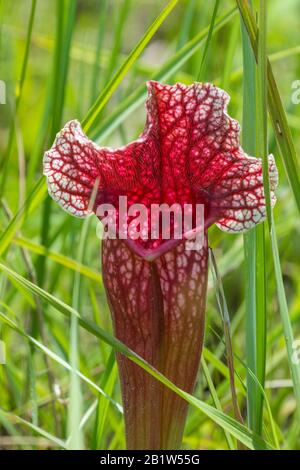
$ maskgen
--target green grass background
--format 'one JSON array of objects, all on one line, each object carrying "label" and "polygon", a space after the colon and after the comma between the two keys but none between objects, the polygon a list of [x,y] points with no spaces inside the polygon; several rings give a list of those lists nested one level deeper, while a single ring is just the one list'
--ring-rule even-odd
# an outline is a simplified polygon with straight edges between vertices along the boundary
[{"label": "green grass background", "polygon": [[[168,83],[179,81],[188,84],[196,80],[200,70],[201,78],[223,87],[232,96],[228,112],[243,124],[242,139],[247,150],[257,156],[274,153],[279,171],[279,187],[270,238],[268,222],[245,237],[225,234],[213,226],[209,234],[224,292],[211,275],[208,290],[205,350],[194,399],[187,397],[191,404],[183,444],[186,449],[237,449],[237,438],[250,448],[278,447],[300,449],[298,402],[300,396],[298,364],[290,373],[292,340],[300,340],[300,262],[299,185],[299,159],[297,153],[300,141],[300,106],[292,103],[292,82],[300,79],[299,0],[269,1],[265,12],[258,1],[253,3],[261,33],[256,66],[246,27],[241,31],[241,14],[234,0],[220,0],[215,22],[211,23],[215,3],[198,0],[161,1],[149,0],[44,0],[4,1],[0,2],[0,79],[6,81],[7,105],[0,105],[0,255],[0,338],[6,345],[7,362],[0,369],[0,447],[21,449],[78,448],[122,449],[125,445],[120,393],[113,350],[121,346],[112,339],[110,317],[101,280],[100,241],[96,236],[97,221],[94,216],[86,222],[70,217],[47,197],[41,181],[43,152],[52,144],[55,134],[67,120],[76,118],[83,122],[89,135],[102,145],[117,146],[136,138],[143,129],[145,118],[144,100],[146,79],[156,78]],[[223,324],[215,294],[221,302],[221,314],[230,314],[235,373],[235,386],[244,426],[234,419]],[[269,56],[292,137],[289,142],[289,130],[280,124],[280,104],[275,100],[272,123],[266,112],[266,52]],[[81,376],[69,370],[73,367],[80,371]],[[268,25],[264,40],[264,21]]]}]

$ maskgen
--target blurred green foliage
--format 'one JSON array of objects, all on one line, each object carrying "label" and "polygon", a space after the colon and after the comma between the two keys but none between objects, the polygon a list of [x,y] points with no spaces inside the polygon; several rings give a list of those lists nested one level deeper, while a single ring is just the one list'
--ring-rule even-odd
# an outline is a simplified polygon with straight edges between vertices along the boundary
[{"label": "blurred green foliage", "polygon": [[[0,162],[6,158],[10,127],[15,127],[3,197],[6,210],[0,207],[0,231],[4,230],[11,214],[15,214],[37,180],[41,177],[43,152],[51,145],[52,106],[57,86],[53,65],[57,35],[57,8],[52,0],[37,0],[25,82],[17,114],[15,107],[22,64],[25,50],[31,0],[5,1],[1,2],[0,33],[0,79],[5,81],[7,90],[6,105],[0,105]],[[158,0],[79,0],[71,43],[61,122],[76,118],[81,120],[105,85],[166,3]],[[36,424],[58,438],[67,439],[67,420],[69,372],[55,362],[45,360],[43,354],[30,348],[26,340],[0,322],[0,337],[7,346],[7,365],[0,365],[0,408]],[[188,41],[209,25],[214,2],[180,0],[103,110],[98,125],[115,110],[117,105],[150,77]],[[300,440],[286,352],[278,308],[270,244],[267,240],[267,360],[266,391],[282,448],[300,448]],[[300,105],[292,102],[293,82],[300,79],[300,46],[299,42],[300,0],[273,0],[269,3],[268,26],[268,53],[292,131],[297,151],[300,144]],[[279,171],[278,201],[274,212],[285,288],[295,338],[300,339],[300,232],[299,215],[278,152],[272,130],[269,125],[269,149],[275,156]],[[69,321],[63,318],[45,301],[37,308],[37,299],[0,273],[0,310],[67,361],[69,352]],[[214,249],[222,277],[231,320],[237,373],[245,383],[245,286],[243,243],[242,236],[225,235],[213,227],[210,231],[210,244]],[[51,207],[51,221],[45,249],[44,288],[59,299],[71,305],[75,272],[66,260],[47,255],[47,250],[76,260],[82,222],[68,216],[53,203]],[[243,109],[242,45],[239,14],[237,14],[213,36],[207,61],[206,79],[224,87],[231,97],[229,113],[241,122]],[[224,413],[232,414],[229,380],[219,361],[225,365],[222,324],[217,311],[213,284],[210,280],[207,305],[207,328],[204,355]],[[4,255],[5,263],[30,280],[30,263],[38,270],[41,258],[35,247],[43,243],[41,230],[45,207],[42,203],[26,218],[21,230]],[[111,404],[106,411],[105,427],[95,422],[96,412],[90,414],[84,427],[84,439],[87,448],[97,445],[104,449],[124,448],[124,431],[121,413]],[[184,440],[184,447],[194,449],[228,448],[222,429],[196,410],[191,408]],[[80,313],[111,332],[110,317],[102,284],[84,271],[81,284]],[[98,384],[102,383],[111,349],[80,329],[80,370]],[[43,448],[57,445],[22,425],[0,415],[0,448]],[[143,129],[145,118],[145,107],[140,105],[136,112],[129,114],[116,130],[99,141],[101,145],[117,146],[136,138]],[[100,258],[100,242],[96,236],[97,219],[92,217],[86,242],[83,263],[94,273],[101,273]],[[196,80],[203,52],[203,46],[167,81],[190,83]],[[100,406],[97,392],[86,384],[82,384],[84,413],[91,407]],[[213,404],[206,381],[200,371],[195,395]],[[106,379],[107,392],[120,403],[118,380],[112,382]],[[238,381],[237,389],[242,413],[246,415],[244,390]],[[233,0],[222,0],[218,16],[236,5]],[[269,440],[271,435],[269,417],[265,412],[263,434]]]}]

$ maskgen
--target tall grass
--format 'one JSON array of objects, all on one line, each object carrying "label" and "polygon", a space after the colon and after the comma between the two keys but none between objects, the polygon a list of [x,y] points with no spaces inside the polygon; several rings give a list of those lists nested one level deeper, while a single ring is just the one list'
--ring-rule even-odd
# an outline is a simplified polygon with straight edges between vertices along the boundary
[{"label": "tall grass", "polygon": [[2,157],[0,161],[1,172],[0,189],[0,199],[4,193],[7,177],[7,173],[9,166],[10,159],[14,142],[15,132],[16,125],[19,105],[21,100],[24,83],[26,76],[31,40],[32,32],[36,9],[37,0],[32,0],[27,30],[26,34],[25,49],[20,73],[20,77],[16,87],[16,93],[14,107],[12,114],[11,122],[9,128],[9,134],[7,146],[5,152]]},{"label": "tall grass", "polygon": [[[273,217],[271,212],[268,175],[267,148],[267,101],[269,104],[269,109],[274,128],[275,135],[280,149],[288,149],[283,157],[286,164],[286,169],[288,177],[293,165],[297,166],[295,158],[295,150],[291,139],[291,135],[271,67],[267,60],[266,51],[266,5],[261,1],[260,8],[259,23],[260,27],[259,30],[255,27],[254,18],[247,3],[237,0],[241,13],[244,22],[258,63],[258,83],[259,87],[257,95],[258,114],[259,122],[258,147],[263,153],[263,160],[264,188],[266,196],[268,222],[269,226],[273,259],[279,305],[287,351],[287,355],[292,377],[297,405],[298,414],[300,409],[300,364],[294,360],[294,347],[295,341],[290,319],[282,276],[278,247]],[[297,202],[298,194],[298,182],[289,178],[292,191]],[[297,179],[299,174],[295,168],[296,173],[292,176]],[[262,325],[260,322],[260,328],[256,336],[261,333]],[[265,344],[263,348],[265,356]],[[262,367],[260,372],[264,374]],[[267,91],[269,100],[267,100]],[[275,107],[273,100],[276,102]],[[266,296],[264,295],[264,303]],[[275,115],[278,116],[275,120]],[[263,323],[265,326],[265,319]]]},{"label": "tall grass", "polygon": [[[299,366],[295,361],[295,339],[299,338],[299,225],[297,219],[300,198],[297,147],[300,138],[289,129],[287,114],[298,127],[300,119],[297,108],[287,105],[285,75],[294,80],[294,70],[299,70],[299,48],[291,21],[299,27],[294,2],[287,0],[283,14],[280,1],[268,2],[255,2],[251,11],[248,1],[205,2],[189,0],[157,2],[120,0],[118,12],[109,0],[95,6],[92,2],[27,0],[12,7],[4,5],[0,57],[9,82],[9,102],[16,102],[19,136],[24,143],[25,167],[25,202],[19,207],[19,170],[15,145],[8,142],[15,139],[14,119],[0,120],[0,146],[2,163],[11,148],[6,173],[0,172],[3,183],[0,218],[0,339],[6,343],[7,365],[0,365],[0,445],[16,448],[64,448],[123,449],[125,444],[121,401],[114,354],[120,351],[188,402],[190,409],[183,446],[192,449],[237,449],[237,441],[250,449],[300,448],[299,421],[295,411],[300,405],[300,383]],[[96,221],[90,218],[86,225],[69,217],[50,203],[41,173],[41,157],[64,121],[73,117],[79,119],[90,137],[113,146],[124,142],[119,130],[130,139],[139,135],[144,123],[145,81],[149,79],[192,83],[200,68],[199,78],[223,85],[232,97],[229,113],[239,118],[243,115],[243,145],[248,153],[263,158],[265,191],[268,205],[268,221],[243,237],[225,235],[213,227],[210,231],[210,243],[218,259],[217,279],[209,279],[206,338],[202,365],[194,397],[179,389],[116,339],[113,335],[102,282],[98,240],[95,235]],[[278,201],[273,214],[270,210],[266,155],[274,152],[279,169]],[[231,317],[230,345],[228,341],[228,313]],[[89,109],[85,117],[75,114],[79,110]],[[23,9],[26,5],[28,21],[23,23]],[[272,126],[268,126],[267,105]],[[227,319],[224,336],[224,311]],[[285,14],[286,22],[278,21]],[[238,34],[241,20],[242,36]]]},{"label": "tall grass", "polygon": [[[246,272],[246,283],[248,287],[246,294],[246,307],[247,319],[246,328],[247,362],[249,369],[247,381],[248,422],[250,427],[260,434],[262,430],[263,408],[263,397],[261,392],[250,373],[251,370],[263,386],[265,378],[266,346],[266,298],[267,294],[266,285],[265,227],[264,223],[244,235],[245,258]],[[260,94],[257,90],[262,82],[258,77],[259,73],[256,68],[254,55],[244,26],[242,23],[242,32],[244,63],[244,96],[243,119],[243,140],[246,150],[249,154],[263,157],[266,152],[265,146],[260,145],[259,133],[262,125],[264,127],[265,110],[261,113],[263,106],[260,102]],[[265,34],[263,29],[261,35]]]}]

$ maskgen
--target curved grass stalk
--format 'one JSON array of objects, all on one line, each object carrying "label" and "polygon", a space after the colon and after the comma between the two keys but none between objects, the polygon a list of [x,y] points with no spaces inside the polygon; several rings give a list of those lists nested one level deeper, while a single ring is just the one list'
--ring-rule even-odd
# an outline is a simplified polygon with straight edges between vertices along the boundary
[{"label": "curved grass stalk", "polygon": [[[298,208],[300,211],[300,183],[299,178],[300,172],[299,165],[297,161],[296,152],[288,123],[277,85],[274,76],[271,65],[269,60],[267,60],[267,72],[268,94],[268,106],[274,132],[287,175]],[[236,0],[243,21],[249,37],[254,54],[257,61],[258,55],[258,35],[257,26],[253,15],[251,11],[247,0]]]},{"label": "curved grass stalk", "polygon": [[72,314],[77,315],[79,324],[82,328],[108,344],[118,352],[124,355],[173,392],[210,418],[224,429],[234,436],[250,449],[272,450],[273,446],[269,443],[243,425],[224,413],[216,409],[177,387],[169,380],[144,360],[109,333],[90,321],[85,319],[76,311],[72,307],[53,296],[43,289],[35,285],[2,263],[0,263],[0,270],[22,287],[28,292],[38,295],[64,315],[70,318]]},{"label": "curved grass stalk", "polygon": [[[265,359],[265,346],[266,342],[265,333],[266,310],[265,305],[265,271],[264,226],[257,227],[252,231],[244,235],[244,248],[246,272],[245,280],[246,284],[246,335],[247,379],[247,416],[249,426],[257,432],[261,433],[262,429],[263,409],[262,395],[255,381],[263,383],[264,379]],[[244,82],[243,107],[243,141],[249,154],[256,154],[258,151],[256,144],[257,139],[256,137],[258,117],[256,111],[257,93],[255,60],[247,34],[243,24],[241,24],[242,28],[243,58]],[[259,375],[259,370],[264,372]],[[257,380],[253,380],[253,374]],[[264,154],[264,148],[261,153]]]},{"label": "curved grass stalk", "polygon": [[7,178],[7,171],[9,166],[9,162],[11,154],[14,141],[14,133],[15,127],[16,117],[19,107],[22,95],[23,87],[25,81],[28,63],[29,54],[34,21],[36,9],[37,0],[32,0],[26,37],[25,51],[21,68],[20,79],[16,91],[16,99],[14,111],[14,117],[12,120],[9,132],[8,142],[6,152],[5,152],[0,164],[2,174],[0,184],[0,199],[1,199],[5,189],[5,185]]},{"label": "curved grass stalk", "polygon": [[[93,139],[102,140],[112,133],[135,109],[143,103],[146,95],[144,84],[142,84],[133,93],[123,100],[107,118],[104,118],[99,126],[92,130],[90,135]],[[201,46],[204,43],[209,32],[209,26],[207,26],[177,52],[157,71],[151,75],[151,80],[160,81],[164,81],[178,71]],[[237,12],[237,8],[232,8],[223,15],[216,19],[215,26],[212,34],[214,34],[227,24]]]},{"label": "curved grass stalk", "polygon": [[143,51],[155,33],[174,8],[178,2],[178,0],[170,0],[168,4],[147,30],[141,39],[128,56],[117,72],[105,87],[83,120],[82,125],[85,132],[89,132],[98,118],[103,108],[115,90],[121,82],[127,73]]},{"label": "curved grass stalk", "polygon": [[63,440],[59,439],[41,428],[41,427],[37,426],[26,420],[20,417],[4,411],[4,410],[0,409],[0,415],[2,419],[4,418],[8,419],[12,423],[24,425],[32,431],[36,432],[38,435],[42,436],[60,448],[65,449],[67,450],[67,446],[65,442]]},{"label": "curved grass stalk", "polygon": [[73,271],[78,272],[87,278],[98,283],[98,284],[102,285],[102,277],[99,273],[85,265],[66,256],[60,253],[49,250],[45,247],[28,239],[23,237],[18,236],[13,239],[13,244],[25,248],[31,252],[39,255],[46,256],[53,261]]},{"label": "curved grass stalk", "polygon": [[[298,208],[300,209],[300,188],[299,175],[300,173],[296,159],[296,153],[291,134],[270,63],[268,60],[266,66],[267,71],[262,73],[267,74],[269,112],[272,120],[273,128],[285,167],[287,174]],[[293,362],[294,344],[294,337],[290,319],[282,275],[276,234],[273,214],[269,207],[268,211],[269,217],[269,227],[275,276],[279,303],[279,309],[281,317],[288,356],[288,361],[291,372],[298,413],[300,417],[300,364]],[[263,60],[264,51],[258,47],[258,35],[256,23],[247,1],[243,0],[236,0],[249,37],[256,58],[260,57],[260,61]],[[266,175],[264,170],[264,182],[265,194],[268,190],[268,185]]]},{"label": "curved grass stalk", "polygon": [[104,391],[102,387],[100,387],[93,381],[88,377],[77,369],[73,369],[71,365],[66,361],[39,341],[29,335],[13,321],[6,315],[0,311],[0,319],[8,326],[16,332],[23,337],[32,345],[67,370],[74,373],[79,378],[100,394],[104,399],[109,401],[119,413],[123,413],[123,409],[121,405],[111,398],[111,396]]}]

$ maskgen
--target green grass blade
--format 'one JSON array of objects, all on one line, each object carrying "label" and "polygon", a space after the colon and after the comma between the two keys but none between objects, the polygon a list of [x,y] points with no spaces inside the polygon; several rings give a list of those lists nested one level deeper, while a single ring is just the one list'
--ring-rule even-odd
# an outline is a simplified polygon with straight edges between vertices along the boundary
[{"label": "green grass blade", "polygon": [[70,51],[72,38],[76,16],[77,0],[59,0],[57,3],[57,20],[56,43],[54,62],[52,90],[53,108],[53,114],[52,127],[50,139],[52,141],[61,126],[61,122],[65,97],[65,91],[69,65]]},{"label": "green grass blade", "polygon": [[85,117],[82,122],[83,129],[87,132],[91,129],[98,118],[103,108],[111,96],[133,65],[145,48],[153,36],[174,8],[178,2],[178,0],[170,0],[168,4],[147,30],[143,36],[128,56],[119,69],[103,90]]},{"label": "green grass blade", "polygon": [[215,3],[211,20],[207,37],[202,57],[198,74],[197,79],[197,81],[203,81],[203,83],[206,79],[207,73],[207,63],[208,55],[212,38],[215,24],[215,21],[217,14],[220,2],[220,0],[215,0]]},{"label": "green grass blade", "polygon": [[[77,450],[83,449],[84,445],[84,441],[82,432],[80,428],[82,401],[82,396],[80,382],[76,373],[75,372],[78,366],[79,347],[78,338],[78,320],[77,315],[71,315],[70,336],[70,362],[71,366],[70,383],[70,395],[68,411],[68,426],[69,438],[68,440],[70,449]],[[90,218],[85,218],[80,235],[77,256],[77,262],[82,264],[84,258],[85,248],[87,241],[88,232],[90,224]],[[72,302],[72,308],[76,311],[81,310],[81,273],[76,270],[74,277],[74,282]],[[94,205],[98,187],[97,183],[94,187],[89,205],[90,210]]]},{"label": "green grass blade", "polygon": [[[269,60],[267,63],[268,87],[268,100],[269,110],[278,145],[281,152],[282,156],[293,193],[298,205],[298,195],[300,198],[300,184],[298,188],[299,178],[299,171],[297,172],[296,154],[289,127],[288,126],[285,113],[280,98]],[[269,207],[268,211],[271,216],[271,225],[269,226],[275,275],[280,312],[287,352],[287,357],[292,376],[294,392],[299,416],[300,416],[300,364],[293,360],[294,348],[295,341],[290,319],[282,275],[276,234],[273,215],[270,205],[270,196],[265,199]],[[258,59],[259,54],[257,36],[257,29],[253,15],[246,2],[239,0],[237,1],[254,53]],[[266,181],[266,173],[264,170],[264,185],[266,191],[268,187]],[[285,148],[286,154],[282,154]]]},{"label": "green grass blade", "polygon": [[104,83],[107,83],[111,78],[115,70],[118,60],[120,52],[122,40],[122,36],[126,23],[126,19],[129,13],[131,0],[122,0],[122,4],[119,8],[114,10],[117,17],[116,20],[116,25],[114,28],[114,32],[113,43],[109,60],[108,66],[105,74],[104,75]]},{"label": "green grass blade", "polygon": [[67,449],[66,445],[64,441],[52,435],[38,426],[35,425],[18,416],[14,415],[11,413],[6,412],[0,409],[0,415],[2,415],[2,418],[6,418],[13,422],[14,423],[18,423],[23,425],[30,429],[32,431],[52,442],[60,448],[65,449]]},{"label": "green grass blade", "polygon": [[[51,92],[52,100],[52,119],[50,137],[51,144],[61,125],[65,96],[66,83],[68,74],[71,42],[76,16],[77,0],[57,0],[56,5],[57,14],[56,25],[56,40],[53,69],[52,88]],[[51,214],[52,200],[48,198],[44,202],[43,214],[40,237],[43,245],[48,247],[51,222]],[[37,264],[37,274],[40,285],[42,286],[47,273],[46,258],[40,257]]]},{"label": "green grass blade", "polygon": [[32,0],[26,37],[25,50],[21,69],[20,78],[16,91],[16,99],[14,113],[14,117],[12,120],[10,127],[7,148],[5,154],[4,154],[0,164],[1,172],[2,172],[0,184],[0,200],[4,193],[7,176],[7,171],[9,166],[9,162],[13,146],[14,136],[15,122],[22,95],[23,87],[26,75],[32,34],[35,15],[36,9],[36,0]]},{"label": "green grass blade", "polygon": [[[269,182],[268,155],[267,112],[267,48],[266,44],[267,28],[267,9],[266,2],[260,2],[259,15],[258,57],[257,64],[256,110],[257,112],[257,136],[256,143],[257,153],[263,160],[263,168],[264,176]],[[260,384],[264,387],[265,380],[266,358],[267,300],[266,269],[265,230],[265,223],[264,223],[255,228],[256,238],[256,375]],[[258,433],[262,433],[263,409],[263,396],[259,390],[256,390],[256,401],[255,420],[253,429]],[[269,185],[264,188],[266,197],[267,217],[270,218],[270,192]]]},{"label": "green grass blade", "polygon": [[44,177],[41,177],[37,182],[32,190],[29,194],[23,205],[12,219],[0,236],[0,257],[4,253],[9,246],[16,233],[21,227],[26,217],[30,215],[41,203],[44,199],[47,191],[46,183]]},{"label": "green grass blade", "polygon": [[[92,449],[98,450],[101,449],[105,450],[105,446],[102,444],[102,440],[109,407],[109,402],[102,397],[99,397],[95,425],[93,434]],[[116,364],[114,351],[112,350],[105,367],[105,371],[103,376],[101,379],[101,387],[109,396],[112,394],[116,379],[117,379],[117,368]]]},{"label": "green grass blade", "polygon": [[[219,399],[214,385],[212,379],[210,375],[209,369],[203,356],[202,355],[201,362],[201,366],[210,392],[215,406],[219,411],[222,411],[222,407]],[[227,443],[230,450],[236,450],[236,447],[230,434],[225,430],[224,429],[225,438]]]},{"label": "green grass blade", "polygon": [[298,414],[300,418],[300,362],[294,360],[295,350],[295,344],[296,344],[292,327],[289,315],[289,311],[286,297],[280,262],[277,239],[275,229],[273,215],[271,215],[271,231],[270,233],[272,249],[274,267],[279,305],[279,309],[282,323],[287,352],[287,357],[292,376],[294,392],[295,396]]},{"label": "green grass blade", "polygon": [[179,49],[185,45],[188,40],[190,30],[193,19],[194,11],[195,13],[196,0],[188,0],[187,7],[186,7],[180,31],[178,37],[177,45],[177,49]]},{"label": "green grass blade", "polygon": [[268,152],[268,142],[267,119],[267,37],[267,2],[260,0],[258,31],[258,44],[257,67],[257,119],[258,123],[257,134],[258,138],[257,143],[258,154],[262,157],[263,161],[264,187],[264,191],[266,200],[267,216],[269,226],[271,222],[271,207],[270,192],[269,175]]},{"label": "green grass blade", "polygon": [[[264,389],[258,380],[256,376],[239,357],[235,353],[236,364],[241,365],[248,375],[250,375],[252,379],[255,384],[259,389],[264,399],[266,406],[272,433],[275,448],[280,449],[278,434],[279,430],[274,420],[269,400],[266,393]],[[203,349],[203,355],[210,364],[214,367],[228,380],[230,379],[229,374],[228,368],[210,351],[206,348]],[[235,375],[237,379],[237,385],[241,394],[246,395],[248,391],[241,378],[240,371],[236,366],[235,371]]]},{"label": "green grass blade", "polygon": [[101,49],[102,51],[105,29],[105,25],[108,12],[108,0],[103,0],[100,5],[100,11],[98,29],[97,42],[95,55],[92,72],[91,89],[91,96],[90,101],[92,106],[97,97],[97,84],[100,84],[99,78],[99,74],[100,70],[99,63],[101,55]]},{"label": "green grass blade", "polygon": [[38,406],[37,402],[36,383],[36,373],[34,361],[34,352],[33,348],[29,347],[28,361],[29,383],[30,390],[29,392],[32,409],[32,415],[31,420],[33,425],[38,425]]},{"label": "green grass blade", "polygon": [[23,237],[14,237],[13,243],[17,245],[28,250],[33,253],[40,255],[45,256],[49,259],[73,271],[77,271],[88,279],[92,280],[101,285],[102,285],[102,276],[96,271],[91,269],[87,266],[83,264],[57,252],[52,251],[41,245],[33,242]]},{"label": "green grass blade", "polygon": [[[84,441],[82,433],[80,429],[80,425],[82,410],[82,396],[80,384],[78,377],[75,371],[78,367],[78,353],[79,349],[78,344],[78,319],[76,315],[71,315],[70,328],[70,353],[69,351],[71,368],[70,379],[69,404],[68,405],[68,420],[69,448],[72,450],[82,450],[84,447]],[[79,310],[80,308],[79,302],[80,292],[80,273],[75,273],[72,305],[75,310]],[[81,262],[83,255],[83,237],[81,237],[79,251],[78,261]],[[84,224],[83,231],[85,226]]]},{"label": "green grass blade", "polygon": [[[70,364],[62,358],[39,341],[29,335],[23,330],[13,321],[6,315],[0,311],[0,319],[8,326],[20,335],[24,337],[31,345],[38,349],[50,358],[67,370],[71,372],[72,368]],[[119,413],[124,413],[121,405],[111,398],[111,396],[88,377],[77,369],[74,370],[74,371],[78,377],[92,388],[103,397],[105,401],[109,401]]]},{"label": "green grass blade", "polygon": [[29,20],[26,40],[25,51],[22,66],[19,84],[18,85],[16,95],[16,112],[18,109],[23,89],[24,82],[25,80],[28,62],[30,47],[32,34],[35,15],[36,10],[37,0],[32,0],[31,5]]},{"label": "green grass blade", "polygon": [[[272,67],[268,60],[267,67],[268,99],[268,107],[273,129],[281,156],[286,172],[297,206],[300,212],[300,178],[299,180],[300,170],[297,159],[296,152],[291,133],[275,79],[273,74]],[[246,29],[256,58],[258,58],[258,36],[256,23],[253,15],[246,0],[236,0]]]},{"label": "green grass blade", "polygon": [[219,311],[223,323],[227,360],[229,373],[230,385],[234,414],[236,419],[243,424],[243,419],[241,415],[235,385],[234,362],[230,326],[230,317],[222,281],[221,276],[219,272],[214,254],[211,247],[209,251],[211,265],[212,269],[212,274],[217,302]]},{"label": "green grass blade", "polygon": [[[266,268],[265,230],[265,223],[262,223],[254,229],[256,241],[255,262],[256,266],[255,277],[255,293],[256,297],[255,326],[255,353],[256,361],[255,374],[260,384],[264,386],[265,379],[266,357],[267,308],[267,291]],[[255,396],[253,429],[258,433],[262,433],[263,407],[263,396],[257,386],[255,384]],[[250,336],[249,341],[254,340]]]},{"label": "green grass blade", "polygon": [[[245,278],[246,284],[245,288],[246,300],[246,359],[248,371],[247,374],[247,408],[248,424],[250,428],[260,432],[262,427],[262,395],[253,378],[254,375],[258,381],[258,362],[261,363],[264,356],[261,352],[262,346],[265,342],[265,286],[264,239],[263,228],[257,227],[244,235],[245,271]],[[243,59],[244,76],[243,115],[243,146],[250,155],[256,155],[256,130],[257,126],[256,111],[256,68],[254,55],[252,51],[250,42],[243,24],[242,25]],[[263,327],[259,332],[258,326]]]},{"label": "green grass blade", "polygon": [[0,269],[11,279],[31,293],[37,295],[54,307],[61,313],[70,318],[71,315],[77,315],[79,323],[84,329],[94,335],[108,344],[118,352],[125,355],[131,360],[141,367],[171,390],[207,416],[238,439],[238,440],[251,449],[273,450],[273,446],[231,417],[187,393],[179,388],[150,365],[143,359],[109,333],[92,322],[81,317],[78,312],[71,307],[39,287],[35,285],[0,262]]},{"label": "green grass blade", "polygon": [[[101,125],[91,132],[91,137],[94,139],[103,139],[113,132],[136,108],[144,102],[146,95],[146,90],[144,82],[138,89],[122,101],[110,115],[101,122]],[[184,46],[180,50],[176,52],[172,58],[165,62],[165,64],[156,72],[151,76],[151,80],[163,81],[170,77],[182,67],[195,53],[201,46],[204,42],[209,32],[209,25],[200,32]],[[232,8],[216,20],[215,26],[212,34],[214,34],[227,24],[237,12],[237,8]]]},{"label": "green grass blade", "polygon": [[224,67],[220,82],[220,87],[225,90],[229,88],[234,58],[238,43],[239,27],[239,22],[235,20],[232,24],[231,29],[227,50],[226,54]]},{"label": "green grass blade", "polygon": [[[78,377],[75,371],[78,367],[78,353],[79,349],[78,338],[78,319],[77,315],[71,315],[70,336],[70,362],[71,366],[70,383],[70,395],[68,411],[68,431],[70,436],[68,440],[70,449],[77,450],[83,449],[84,445],[84,441],[82,432],[80,428],[82,401],[82,396],[80,384]],[[80,235],[77,258],[77,263],[83,264],[84,256],[90,222],[91,218],[85,218]],[[72,303],[72,308],[76,311],[81,310],[81,274],[78,270],[74,276],[74,283]],[[98,187],[95,183],[88,208],[93,209]]]}]

